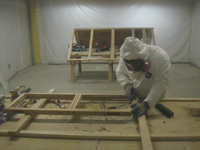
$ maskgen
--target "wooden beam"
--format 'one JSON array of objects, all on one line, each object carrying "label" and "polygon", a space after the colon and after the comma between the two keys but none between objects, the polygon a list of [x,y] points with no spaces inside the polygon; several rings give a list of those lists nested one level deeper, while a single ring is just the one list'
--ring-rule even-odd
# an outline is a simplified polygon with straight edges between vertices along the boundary
[{"label": "wooden beam", "polygon": [[[112,53],[106,51],[104,52],[92,52],[91,56],[110,56],[111,54]],[[80,52],[82,53],[78,52],[73,52],[71,55],[75,57],[80,56],[88,56],[88,52]],[[118,54],[116,55],[120,55],[120,53],[116,52],[115,55]],[[78,58],[77,62],[79,60]],[[81,58],[80,57],[80,59],[81,59]]]},{"label": "wooden beam", "polygon": [[17,106],[20,107],[24,107],[29,103],[30,103],[31,100],[30,99],[26,101],[22,101],[26,103],[22,103],[24,104]]},{"label": "wooden beam", "polygon": [[[70,97],[73,99],[74,97],[77,93],[50,93],[52,94],[48,93],[26,93],[26,98],[28,99],[33,98],[31,99],[36,98],[34,99],[41,98],[50,98],[54,99],[56,98],[61,99],[65,99],[66,96],[67,98]],[[91,93],[81,93],[81,95],[87,98],[89,98],[90,97],[96,99],[103,98],[107,99],[105,98],[113,98],[111,99],[115,98],[118,99],[123,98],[124,100],[124,98],[128,99],[125,95],[117,94],[101,94],[97,93],[99,94]]]},{"label": "wooden beam", "polygon": [[170,101],[171,102],[199,102],[200,100],[200,98],[164,98],[160,100],[162,101],[160,102],[166,102]]},{"label": "wooden beam", "polygon": [[10,102],[12,103],[7,106],[8,107],[13,107],[17,106],[20,102],[24,100],[26,97],[25,93],[22,94],[18,96],[20,97],[17,97],[14,101]]},{"label": "wooden beam", "polygon": [[71,72],[71,81],[74,82],[75,81],[75,77],[74,66],[74,61],[72,61],[70,62]]},{"label": "wooden beam", "polygon": [[77,30],[75,30],[75,35],[76,41],[78,45],[82,45],[80,43],[79,35]]},{"label": "wooden beam", "polygon": [[[35,99],[39,98],[43,98],[60,99],[73,99],[74,97],[77,93],[50,93],[52,94],[44,93],[26,93],[26,95],[23,95],[28,99],[35,98]],[[81,93],[82,97],[83,95],[82,99],[87,100],[87,99],[89,100],[93,99],[94,100],[99,100],[103,99],[108,100],[119,100],[119,102],[121,98],[121,100],[128,99],[125,95],[119,94],[106,94],[88,93]],[[200,102],[200,98],[164,98],[159,102]],[[10,107],[10,106],[11,105],[7,106]],[[12,103],[11,104],[12,106]]]},{"label": "wooden beam", "polygon": [[[48,98],[43,98],[39,100],[32,108],[41,108],[43,106],[45,106],[43,105],[47,102]],[[55,89],[51,89],[46,93],[54,93],[56,90]]]},{"label": "wooden beam", "polygon": [[96,139],[101,140],[99,139],[110,140],[140,140],[140,138],[139,134],[131,135],[125,135],[118,133],[98,133],[100,132],[93,133],[95,132],[91,133],[80,132],[77,134],[72,132],[70,133],[69,131],[65,132],[57,131],[40,131],[42,132],[34,131],[25,131],[25,130],[21,132],[21,136],[25,135],[23,136],[28,137],[26,136],[32,137],[36,137],[34,136],[41,137],[47,137],[48,134],[48,137],[57,138],[62,138],[79,139]]},{"label": "wooden beam", "polygon": [[[143,29],[145,28],[136,27],[132,28],[94,28],[92,29],[99,30],[107,30],[111,29],[120,30],[118,29],[122,30],[133,29],[137,29],[137,30],[141,29],[139,30]],[[92,28],[73,28],[76,30],[89,30]],[[151,27],[145,27],[146,30],[147,29],[154,29]]]},{"label": "wooden beam", "polygon": [[132,37],[135,37],[135,31],[136,30],[132,29]]},{"label": "wooden beam", "polygon": [[159,134],[159,133],[157,134],[151,134],[150,136],[152,141],[179,141],[177,140],[182,141],[200,141],[200,133],[163,133]]},{"label": "wooden beam", "polygon": [[[135,140],[140,141],[141,139],[140,134],[135,133],[135,134],[130,135],[126,135],[114,133],[102,133],[96,132],[98,133],[93,133],[79,132],[78,134],[68,131],[49,131],[31,130],[22,130],[15,136],[20,137],[29,137],[42,138],[40,137],[47,138],[56,138],[83,139],[90,139],[115,140]],[[162,133],[158,134],[151,134],[150,136],[152,141],[200,141],[200,133]],[[8,133],[9,129],[0,129],[0,135],[3,136],[10,136]]]},{"label": "wooden beam", "polygon": [[148,28],[147,33],[147,44],[152,45],[151,42],[153,38],[152,37],[151,29],[150,31]]},{"label": "wooden beam", "polygon": [[21,118],[20,119],[13,128],[11,128],[8,132],[8,134],[12,136],[13,135],[14,135],[18,134],[23,127],[28,123],[31,118],[32,115],[25,115]]},{"label": "wooden beam", "polygon": [[[13,135],[14,135],[18,134],[23,127],[27,124],[32,117],[34,117],[34,115],[25,115],[21,118],[20,119],[12,129],[8,131],[8,134]],[[39,108],[43,106],[47,100],[48,99],[41,99],[33,106],[33,110],[35,108]],[[46,93],[51,93],[55,92],[55,89],[51,89]]]},{"label": "wooden beam", "polygon": [[82,71],[82,68],[81,61],[78,61],[78,63],[79,73],[83,72]]},{"label": "wooden beam", "polygon": [[115,52],[114,54],[115,46],[115,29],[112,29],[111,32],[111,58],[114,59],[114,56]]},{"label": "wooden beam", "polygon": [[156,45],[155,36],[153,27],[151,30],[151,34],[153,39],[153,45]]},{"label": "wooden beam", "polygon": [[72,49],[73,45],[74,33],[75,32],[73,28],[71,38],[69,51],[68,54],[68,60],[71,59]]},{"label": "wooden beam", "polygon": [[76,94],[70,106],[69,105],[69,109],[75,109],[78,105],[79,104],[82,97],[82,95],[80,94]]},{"label": "wooden beam", "polygon": [[138,117],[138,118],[140,130],[142,144],[143,150],[153,150],[153,149],[150,136],[146,120],[145,115],[142,115],[144,116]]},{"label": "wooden beam", "polygon": [[[101,60],[110,61],[119,60],[119,58],[87,58],[89,59],[83,58],[84,59],[80,58],[82,59],[78,59],[78,61],[103,61]],[[77,59],[69,59],[71,60],[67,60],[70,61],[77,61]],[[91,56],[90,55],[90,57],[91,57]]]},{"label": "wooden beam", "polygon": [[91,29],[90,39],[89,48],[88,59],[91,59],[92,48],[93,38],[94,31],[95,30]]},{"label": "wooden beam", "polygon": [[96,115],[105,116],[110,114],[113,115],[129,116],[131,115],[130,110],[124,109],[118,109],[114,110],[108,109],[102,110],[84,109],[48,109],[40,108],[36,109],[24,108],[6,108],[8,107],[4,108],[4,112],[7,113],[11,112],[16,113],[34,114],[44,114],[61,115]]},{"label": "wooden beam", "polygon": [[113,62],[109,62],[108,65],[109,71],[108,72],[109,82],[112,82],[112,78],[113,70]]},{"label": "wooden beam", "polygon": [[142,31],[143,43],[147,43],[146,40],[146,29],[142,29]]},{"label": "wooden beam", "polygon": [[[124,135],[120,133],[98,133],[100,132],[92,133],[88,133],[79,131],[79,134],[68,131],[50,131],[32,130],[22,130],[16,135],[13,136],[20,137],[27,137],[44,138],[57,138],[80,139],[90,139],[101,140],[99,139],[106,140],[136,140],[140,141],[140,135],[138,134],[128,135]],[[9,130],[7,129],[0,129],[0,136],[10,136],[8,133]]]}]

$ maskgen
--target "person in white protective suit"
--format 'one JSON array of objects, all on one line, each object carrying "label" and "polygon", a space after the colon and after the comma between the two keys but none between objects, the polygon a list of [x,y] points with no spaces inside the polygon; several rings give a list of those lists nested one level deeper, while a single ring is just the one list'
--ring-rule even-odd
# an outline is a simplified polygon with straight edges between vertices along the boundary
[{"label": "person in white protective suit", "polygon": [[124,42],[120,49],[120,58],[118,66],[116,70],[117,81],[121,84],[125,91],[125,95],[132,101],[137,92],[139,97],[144,99],[142,103],[136,103],[131,105],[133,117],[139,117],[146,113],[150,109],[154,107],[162,98],[165,94],[168,87],[169,79],[169,74],[171,66],[170,60],[168,54],[161,48],[157,46],[149,45],[145,44],[138,39],[134,37],[127,37]]}]

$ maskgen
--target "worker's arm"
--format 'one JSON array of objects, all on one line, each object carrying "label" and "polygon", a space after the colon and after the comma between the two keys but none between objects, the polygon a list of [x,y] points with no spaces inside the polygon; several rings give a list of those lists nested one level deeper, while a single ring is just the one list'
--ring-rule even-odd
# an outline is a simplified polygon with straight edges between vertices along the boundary
[{"label": "worker's arm", "polygon": [[144,102],[148,102],[149,106],[149,109],[153,108],[163,97],[165,94],[167,90],[169,82],[169,76],[171,65],[170,61],[166,59],[161,62],[160,62],[159,66],[157,66],[154,74],[154,78],[153,85],[149,93],[144,101]]},{"label": "worker's arm", "polygon": [[117,80],[123,88],[124,90],[125,88],[128,84],[131,84],[131,82],[127,74],[127,69],[125,64],[122,58],[120,58],[119,61],[119,63],[116,70],[116,74]]},{"label": "worker's arm", "polygon": [[135,95],[136,95],[136,90],[133,86],[133,85],[130,80],[127,74],[128,72],[128,70],[123,60],[123,59],[120,58],[118,66],[116,70],[117,79],[118,81],[125,91],[125,95],[132,101],[133,100]]},{"label": "worker's arm", "polygon": [[[136,103],[131,105],[131,108],[133,108],[131,112],[132,115],[133,113],[133,117],[139,117],[147,113],[148,110],[152,108],[159,102],[166,92],[167,88],[168,88],[169,78],[169,72],[171,67],[171,63],[167,60],[164,60],[156,67],[157,71],[156,69],[153,75],[154,77],[153,85],[149,93],[143,103]],[[165,113],[166,116],[166,113],[169,118],[169,113],[171,118],[173,116],[173,112],[169,112],[167,109],[167,113],[164,109]],[[163,113],[163,109],[160,110],[162,110],[161,112]],[[160,67],[160,64],[161,64],[162,67]]]}]

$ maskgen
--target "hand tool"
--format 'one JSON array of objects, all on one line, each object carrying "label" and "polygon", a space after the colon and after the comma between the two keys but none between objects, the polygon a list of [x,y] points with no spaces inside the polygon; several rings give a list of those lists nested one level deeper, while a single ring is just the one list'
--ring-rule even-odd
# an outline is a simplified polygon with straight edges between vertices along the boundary
[{"label": "hand tool", "polygon": [[100,100],[100,104],[103,110],[104,108],[105,110],[105,107],[102,100]]},{"label": "hand tool", "polygon": [[22,93],[27,93],[32,90],[31,89],[30,87],[25,87],[24,85],[22,86],[18,86],[14,88],[9,91],[11,94],[11,102],[19,96],[18,90],[19,91],[22,87],[23,89],[19,92]]},{"label": "hand tool", "polygon": [[135,99],[136,93],[136,89],[133,87],[132,86],[130,93],[130,98],[129,96],[130,101],[133,101],[134,97]]},{"label": "hand tool", "polygon": [[155,106],[156,110],[157,108],[161,113],[169,118],[173,117],[174,113],[175,112],[173,112],[161,104],[159,103],[158,102]]},{"label": "hand tool", "polygon": [[86,46],[84,45],[78,45],[77,43],[73,43],[72,52],[81,52],[85,50]]},{"label": "hand tool", "polygon": [[55,103],[62,108],[66,108],[66,106],[62,105],[61,101],[59,100],[55,100]]},{"label": "hand tool", "polygon": [[121,104],[123,105],[115,106],[109,106],[105,109],[116,109],[123,106],[127,105],[128,104]]},{"label": "hand tool", "polygon": [[[62,101],[62,104],[71,104],[71,101],[69,100],[65,101]],[[48,102],[52,103],[55,103],[55,100],[50,99],[46,102],[50,103]]]}]

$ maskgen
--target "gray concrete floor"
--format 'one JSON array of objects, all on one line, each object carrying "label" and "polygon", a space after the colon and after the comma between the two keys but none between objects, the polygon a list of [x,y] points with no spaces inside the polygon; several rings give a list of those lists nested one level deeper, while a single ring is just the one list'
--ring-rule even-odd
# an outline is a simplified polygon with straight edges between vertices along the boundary
[{"label": "gray concrete floor", "polygon": [[[40,93],[46,92],[52,88],[56,89],[56,93],[94,93],[117,94],[125,94],[122,88],[119,84],[116,79],[115,72],[113,75],[113,82],[108,81],[108,64],[82,64],[82,72],[83,73],[79,74],[76,68],[76,81],[71,83],[71,76],[70,65],[54,65],[32,66],[17,73],[14,77],[9,80],[8,90],[3,89],[0,84],[0,94],[10,95],[9,90],[17,86],[22,85],[26,86],[31,87],[31,92],[35,92]],[[172,64],[172,67],[170,75],[170,79],[169,88],[166,97],[183,97],[188,98],[190,97],[195,98],[200,97],[199,87],[200,83],[200,69],[190,64]],[[114,64],[114,71],[116,68],[118,64]]]}]

